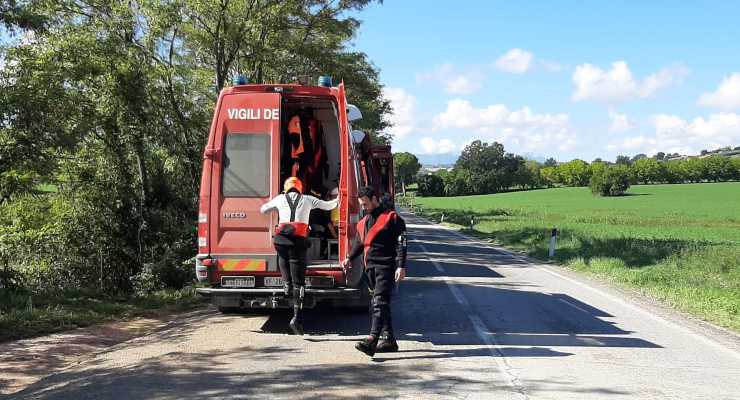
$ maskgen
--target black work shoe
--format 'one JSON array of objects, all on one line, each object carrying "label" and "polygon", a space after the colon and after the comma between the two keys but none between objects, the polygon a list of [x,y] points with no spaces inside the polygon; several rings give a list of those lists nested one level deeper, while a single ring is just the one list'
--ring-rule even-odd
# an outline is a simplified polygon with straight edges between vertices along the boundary
[{"label": "black work shoe", "polygon": [[356,343],[355,348],[360,351],[371,357],[375,354],[378,341],[376,337],[371,336],[367,338],[360,341]]},{"label": "black work shoe", "polygon": [[301,321],[295,316],[289,321],[289,326],[294,333],[294,334],[303,336],[302,335],[304,334],[303,325]]},{"label": "black work shoe", "polygon": [[376,348],[376,352],[379,353],[397,352],[399,348],[397,342],[393,337],[388,339],[384,339],[380,340]]}]

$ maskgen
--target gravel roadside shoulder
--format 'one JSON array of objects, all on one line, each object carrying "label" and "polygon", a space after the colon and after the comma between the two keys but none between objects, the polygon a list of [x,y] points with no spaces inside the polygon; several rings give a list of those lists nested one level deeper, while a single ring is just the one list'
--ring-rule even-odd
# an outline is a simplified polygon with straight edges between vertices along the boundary
[{"label": "gravel roadside shoulder", "polygon": [[155,317],[143,317],[101,324],[51,335],[9,342],[0,343],[0,395],[10,395],[23,389],[45,377],[72,367],[97,354],[107,351],[116,345],[169,327],[177,322],[204,314],[212,314],[210,310],[202,308],[184,313],[170,313]]}]

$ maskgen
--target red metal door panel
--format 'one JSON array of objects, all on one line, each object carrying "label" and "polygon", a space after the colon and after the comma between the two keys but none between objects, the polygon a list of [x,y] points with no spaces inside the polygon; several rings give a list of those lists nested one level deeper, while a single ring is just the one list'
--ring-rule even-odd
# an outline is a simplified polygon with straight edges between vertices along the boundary
[{"label": "red metal door panel", "polygon": [[234,93],[223,96],[217,119],[217,133],[214,145],[219,151],[213,161],[211,186],[210,232],[211,254],[275,254],[270,238],[274,221],[272,214],[263,215],[258,211],[262,205],[279,193],[281,115],[281,96],[277,93]]}]

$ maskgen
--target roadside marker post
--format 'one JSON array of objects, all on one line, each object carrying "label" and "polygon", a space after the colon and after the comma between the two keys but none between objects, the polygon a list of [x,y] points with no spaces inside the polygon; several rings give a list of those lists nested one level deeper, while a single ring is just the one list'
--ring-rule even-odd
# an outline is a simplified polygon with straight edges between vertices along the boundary
[{"label": "roadside marker post", "polygon": [[554,228],[551,231],[550,241],[549,246],[549,250],[548,257],[550,258],[554,257],[556,244],[557,230],[558,229]]}]

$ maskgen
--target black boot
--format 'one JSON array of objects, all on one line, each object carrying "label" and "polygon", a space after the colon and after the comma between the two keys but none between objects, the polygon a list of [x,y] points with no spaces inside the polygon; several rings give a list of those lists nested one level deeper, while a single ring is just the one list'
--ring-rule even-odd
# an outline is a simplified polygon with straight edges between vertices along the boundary
[{"label": "black boot", "polygon": [[302,287],[294,289],[294,315],[289,324],[292,331],[297,335],[304,335],[303,324],[303,303],[305,292],[304,287],[300,286]]},{"label": "black boot", "polygon": [[356,343],[355,348],[360,351],[371,357],[375,354],[378,342],[377,337],[371,335],[366,338]]},{"label": "black boot", "polygon": [[379,342],[376,348],[376,352],[379,353],[397,352],[399,348],[396,340],[393,335],[389,334],[382,338]]}]

